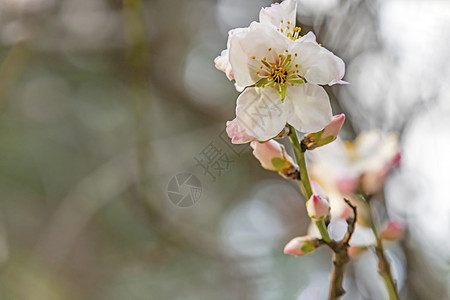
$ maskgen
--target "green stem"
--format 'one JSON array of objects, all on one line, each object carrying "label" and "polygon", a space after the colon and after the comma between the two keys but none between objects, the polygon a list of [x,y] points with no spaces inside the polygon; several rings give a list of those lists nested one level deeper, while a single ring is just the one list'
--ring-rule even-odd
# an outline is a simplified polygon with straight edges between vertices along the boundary
[{"label": "green stem", "polygon": [[328,233],[324,220],[323,219],[321,220],[315,221],[316,226],[317,226],[319,231],[321,235],[323,240],[327,243],[331,242],[331,239]]},{"label": "green stem", "polygon": [[[311,185],[306,164],[305,153],[300,144],[295,130],[291,125],[289,125],[290,129],[289,138],[293,146],[294,152],[297,162],[299,166],[300,174],[300,189],[305,196],[308,200],[313,194]],[[324,220],[320,220],[318,221],[314,221],[319,230],[321,234],[323,240],[328,244],[331,240],[331,239],[327,231],[326,226]]]},{"label": "green stem", "polygon": [[307,169],[305,157],[305,152],[302,148],[299,142],[295,129],[289,124],[290,129],[289,138],[293,146],[295,156],[300,169],[300,176],[301,190],[304,195],[308,199],[313,195],[312,190]]}]

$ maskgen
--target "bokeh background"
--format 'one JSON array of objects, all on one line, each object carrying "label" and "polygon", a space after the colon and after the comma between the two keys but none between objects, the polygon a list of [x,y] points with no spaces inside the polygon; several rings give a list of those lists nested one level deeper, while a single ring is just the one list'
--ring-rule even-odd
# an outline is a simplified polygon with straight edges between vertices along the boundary
[{"label": "bokeh background", "polygon": [[[321,299],[326,295],[331,253],[324,247],[305,257],[297,258],[282,254],[283,247],[292,237],[305,234],[308,224],[303,200],[295,184],[261,168],[248,147],[231,145],[224,134],[225,121],[233,119],[237,92],[223,74],[214,68],[213,59],[225,48],[228,29],[246,26],[258,17],[259,9],[272,2],[255,0],[0,0],[0,299],[48,300],[62,299]],[[403,220],[408,227],[404,241],[387,245],[403,299],[450,299],[450,202],[448,194],[450,179],[450,88],[450,0],[298,0],[298,20],[305,33],[312,29],[322,44],[344,59],[347,69],[345,79],[351,85],[328,88],[335,114],[345,111],[347,120],[342,136],[350,140],[361,131],[378,128],[383,132],[399,132],[403,153],[402,165],[388,179],[384,195],[386,208],[379,209],[383,215]],[[346,280],[347,299],[383,299],[373,253],[368,252],[349,264]],[[173,176],[184,172],[194,175],[200,182],[201,194],[194,205],[173,205],[166,192]],[[195,161],[213,146],[229,159],[224,170],[204,169]]]}]

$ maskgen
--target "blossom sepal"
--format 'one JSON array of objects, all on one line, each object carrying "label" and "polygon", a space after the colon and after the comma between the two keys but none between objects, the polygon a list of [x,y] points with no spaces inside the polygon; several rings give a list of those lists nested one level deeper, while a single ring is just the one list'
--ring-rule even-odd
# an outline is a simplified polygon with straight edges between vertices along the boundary
[{"label": "blossom sepal", "polygon": [[299,180],[301,179],[300,174],[300,172],[297,166],[296,165],[292,165],[291,167],[284,169],[281,171],[279,171],[279,174],[286,179]]},{"label": "blossom sepal", "polygon": [[345,120],[345,114],[340,114],[332,117],[331,122],[327,125],[320,131],[314,133],[310,133],[306,134],[302,140],[302,147],[307,150],[312,150],[318,147],[323,146],[335,140],[342,127]]},{"label": "blossom sepal", "polygon": [[317,248],[322,244],[321,240],[320,240],[316,238],[312,238],[309,236],[304,236],[302,237],[297,237],[293,239],[289,242],[286,245],[284,249],[284,253],[296,256],[302,256],[313,251]]}]

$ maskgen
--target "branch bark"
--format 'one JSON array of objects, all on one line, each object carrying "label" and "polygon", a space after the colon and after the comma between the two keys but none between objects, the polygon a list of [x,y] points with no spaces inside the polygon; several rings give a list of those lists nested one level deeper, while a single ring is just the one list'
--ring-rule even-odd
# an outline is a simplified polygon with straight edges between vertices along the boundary
[{"label": "branch bark", "polygon": [[329,300],[334,300],[338,299],[346,293],[343,287],[343,279],[345,268],[347,264],[350,260],[348,253],[349,242],[354,232],[356,223],[357,215],[357,211],[355,206],[350,203],[347,199],[344,199],[347,204],[352,208],[354,214],[353,217],[347,219],[348,228],[346,233],[342,241],[337,242],[333,240],[328,245],[333,251],[333,268],[330,280]]}]

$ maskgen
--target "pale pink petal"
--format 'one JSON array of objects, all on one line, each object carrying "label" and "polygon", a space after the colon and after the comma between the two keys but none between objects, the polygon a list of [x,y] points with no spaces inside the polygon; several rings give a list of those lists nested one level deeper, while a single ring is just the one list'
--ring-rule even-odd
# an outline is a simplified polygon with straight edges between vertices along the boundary
[{"label": "pale pink petal", "polygon": [[275,88],[265,87],[267,88],[246,88],[237,99],[236,114],[240,125],[244,130],[248,136],[253,137],[257,140],[262,141],[266,141],[276,136],[282,131],[286,124],[286,104],[282,102],[280,97]]},{"label": "pale pink petal", "polygon": [[244,30],[246,29],[244,28],[237,28],[233,29],[228,32],[227,49],[226,49],[222,51],[220,56],[216,57],[214,61],[215,65],[216,68],[224,72],[229,80],[234,80],[234,76],[231,65],[229,61],[229,53],[230,43],[231,37],[235,34]]},{"label": "pale pink petal", "polygon": [[248,135],[241,124],[238,118],[236,118],[231,121],[227,121],[226,126],[226,131],[229,137],[230,137],[233,144],[242,144],[257,140],[253,137]]},{"label": "pale pink petal", "polygon": [[222,51],[220,56],[216,57],[214,61],[215,65],[215,67],[219,70],[224,72],[229,80],[234,80],[234,76],[232,70],[230,62],[229,64],[228,49],[226,49]]}]

